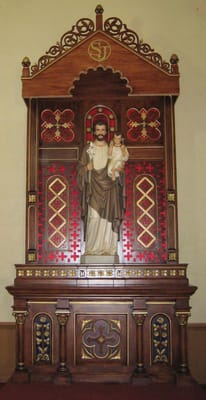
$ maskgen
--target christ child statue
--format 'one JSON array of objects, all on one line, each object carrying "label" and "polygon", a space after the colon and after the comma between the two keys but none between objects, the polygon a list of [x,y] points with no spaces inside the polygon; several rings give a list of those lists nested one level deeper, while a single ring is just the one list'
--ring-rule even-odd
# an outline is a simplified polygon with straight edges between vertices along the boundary
[{"label": "christ child statue", "polygon": [[108,176],[109,176],[115,181],[117,177],[119,177],[120,170],[121,171],[123,171],[125,163],[128,159],[129,158],[129,154],[127,148],[123,143],[123,137],[121,133],[115,132],[114,136],[109,145],[108,156],[109,161],[108,164]]}]

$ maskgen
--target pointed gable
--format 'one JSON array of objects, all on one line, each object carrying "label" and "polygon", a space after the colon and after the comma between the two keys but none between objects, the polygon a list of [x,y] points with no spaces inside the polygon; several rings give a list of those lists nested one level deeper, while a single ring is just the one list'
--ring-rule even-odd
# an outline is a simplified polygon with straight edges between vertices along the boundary
[{"label": "pointed gable", "polygon": [[87,74],[88,70],[96,70],[101,67],[105,70],[109,69],[120,74],[122,78],[127,80],[127,84],[129,88],[129,95],[144,95],[148,94],[165,95],[167,94],[177,96],[179,93],[179,86],[178,59],[176,55],[171,56],[170,62],[163,61],[161,56],[156,52],[147,44],[140,41],[138,35],[133,31],[128,29],[126,25],[118,18],[109,18],[103,23],[103,10],[101,6],[97,6],[96,10],[96,29],[93,21],[87,18],[81,19],[78,22],[72,29],[64,34],[56,45],[52,46],[46,54],[39,59],[37,64],[30,66],[30,60],[26,57],[22,63],[23,67],[22,78],[23,88],[22,93],[24,98],[37,97],[63,97],[72,96],[72,90],[75,80],[79,79],[81,74]]}]

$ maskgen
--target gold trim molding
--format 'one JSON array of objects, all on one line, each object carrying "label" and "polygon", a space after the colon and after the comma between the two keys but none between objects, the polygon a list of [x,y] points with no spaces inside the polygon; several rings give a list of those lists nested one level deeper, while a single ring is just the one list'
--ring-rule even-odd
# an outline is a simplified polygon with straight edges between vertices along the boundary
[{"label": "gold trim molding", "polygon": [[[81,264],[77,265],[40,265],[33,265],[29,264],[16,265],[16,280],[27,279],[38,280],[43,278],[48,280],[63,279],[82,282],[86,279],[90,281],[96,280],[96,282],[103,281],[112,283],[112,280],[116,280],[125,285],[125,281],[130,286],[130,280],[138,282],[143,279],[150,279],[154,280],[163,279],[186,279],[186,264],[168,265],[147,265],[142,266],[136,265],[128,266],[122,264],[108,265],[103,266],[102,265],[85,265]],[[34,254],[30,254],[32,258]]]}]

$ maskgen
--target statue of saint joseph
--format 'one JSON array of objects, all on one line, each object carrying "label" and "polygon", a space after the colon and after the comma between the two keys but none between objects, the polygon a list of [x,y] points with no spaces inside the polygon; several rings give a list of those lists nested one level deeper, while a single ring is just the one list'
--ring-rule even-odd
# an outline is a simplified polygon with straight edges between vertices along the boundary
[{"label": "statue of saint joseph", "polygon": [[85,255],[117,255],[117,244],[119,237],[119,230],[125,208],[125,177],[123,168],[119,169],[118,179],[113,180],[108,174],[109,148],[105,138],[107,131],[107,124],[103,121],[96,121],[94,128],[94,134],[95,140],[87,144],[84,148],[78,164],[77,173],[77,183],[81,193],[81,215],[84,222],[85,232]]}]

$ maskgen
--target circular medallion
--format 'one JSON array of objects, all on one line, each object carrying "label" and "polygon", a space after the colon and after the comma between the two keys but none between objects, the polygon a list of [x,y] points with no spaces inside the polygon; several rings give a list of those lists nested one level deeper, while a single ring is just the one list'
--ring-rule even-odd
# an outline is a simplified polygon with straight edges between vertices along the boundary
[{"label": "circular medallion", "polygon": [[91,59],[92,58],[94,60],[99,62],[104,61],[108,59],[111,53],[111,47],[107,41],[101,39],[97,39],[93,41],[92,41],[89,46],[88,49],[88,53]]}]

